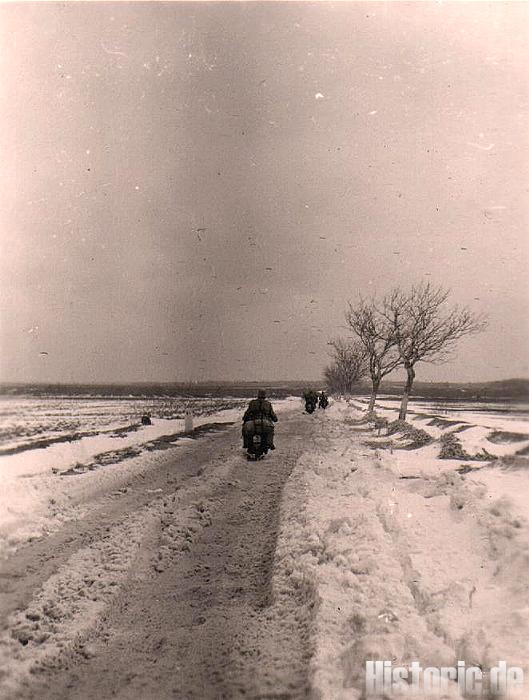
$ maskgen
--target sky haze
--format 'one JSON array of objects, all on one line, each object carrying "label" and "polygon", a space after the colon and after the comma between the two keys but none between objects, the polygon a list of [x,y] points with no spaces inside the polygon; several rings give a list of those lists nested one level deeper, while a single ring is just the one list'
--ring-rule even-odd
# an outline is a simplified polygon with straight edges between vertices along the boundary
[{"label": "sky haze", "polygon": [[1,379],[5,381],[86,382],[293,379],[322,377],[330,338],[343,332],[346,300],[428,280],[452,289],[452,299],[490,317],[487,333],[463,341],[452,364],[419,367],[417,380],[486,380],[529,375],[528,193],[529,189],[529,5],[525,3],[375,2],[305,3],[28,3],[0,5],[2,80],[2,186]]}]

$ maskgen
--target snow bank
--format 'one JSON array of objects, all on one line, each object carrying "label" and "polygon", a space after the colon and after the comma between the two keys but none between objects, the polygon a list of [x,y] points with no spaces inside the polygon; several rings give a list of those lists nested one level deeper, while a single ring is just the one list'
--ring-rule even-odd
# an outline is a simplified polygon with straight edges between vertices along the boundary
[{"label": "snow bank", "polygon": [[[434,413],[434,406],[429,404],[411,402],[407,419],[409,428],[396,429],[396,435],[391,442],[391,447],[410,447],[413,440],[407,439],[412,426],[434,440],[442,442],[443,436],[452,435],[451,441],[459,446],[460,450],[454,450],[454,456],[459,462],[459,466],[470,460],[484,460],[511,455],[529,448],[529,418],[522,419],[517,415],[491,415],[483,411],[465,411],[445,409],[439,414]],[[395,424],[398,416],[397,407],[386,402],[376,402],[376,415],[387,420],[390,425]],[[365,411],[368,400],[360,398],[348,404]],[[427,460],[433,456],[433,450],[422,449],[421,453],[422,457],[428,456]],[[379,440],[382,448],[387,440],[383,434]],[[442,446],[436,445],[437,454],[441,451]],[[420,447],[421,440],[417,440],[415,446]]]},{"label": "snow bank", "polygon": [[[364,424],[356,402],[336,402],[326,416],[318,416],[313,447],[296,465],[285,492],[276,563],[302,593],[312,620],[313,650],[311,672],[314,695],[322,700],[359,700],[363,698],[366,660],[391,660],[396,667],[417,660],[424,666],[455,666],[460,658],[470,665],[492,668],[500,660],[529,670],[529,513],[521,495],[527,492],[527,471],[505,471],[495,465],[464,476],[454,470],[462,466],[459,460],[438,460],[439,444],[435,442],[416,450],[378,449],[367,446],[374,433]],[[483,425],[469,435],[468,447],[479,449],[489,430]],[[445,698],[462,699],[459,689],[453,684]]]},{"label": "snow bank", "polygon": [[[83,438],[71,442],[52,444],[45,448],[30,450],[11,455],[0,457],[0,486],[15,477],[29,477],[54,470],[58,472],[64,471],[77,463],[86,464],[98,455],[143,445],[164,436],[175,435],[184,431],[184,420],[152,419],[152,425],[139,427],[135,430],[124,434],[97,435]],[[232,422],[240,415],[240,411],[230,410],[209,416],[202,416],[194,420],[195,427],[212,422]]]}]

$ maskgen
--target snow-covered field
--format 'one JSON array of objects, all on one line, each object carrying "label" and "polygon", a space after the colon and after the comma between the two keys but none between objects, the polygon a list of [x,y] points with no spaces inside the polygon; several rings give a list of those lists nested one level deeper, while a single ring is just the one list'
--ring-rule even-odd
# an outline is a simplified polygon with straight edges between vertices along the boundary
[{"label": "snow-covered field", "polygon": [[[272,459],[281,459],[289,441],[303,447],[282,495],[279,536],[274,557],[273,589],[277,597],[296,595],[296,606],[311,644],[310,679],[315,696],[323,700],[359,700],[364,697],[365,661],[379,659],[405,666],[416,660],[424,667],[454,666],[458,661],[487,670],[503,661],[525,669],[527,681],[521,694],[509,693],[504,699],[528,700],[529,690],[529,421],[522,405],[508,413],[505,406],[441,405],[411,401],[407,424],[397,422],[398,406],[394,400],[382,398],[375,408],[379,418],[387,418],[388,428],[377,429],[364,418],[368,399],[361,397],[348,401],[334,401],[327,411],[303,416],[299,397],[273,402],[281,415],[293,411],[295,430],[280,416],[278,448]],[[123,483],[142,483],[139,492],[153,493],[157,498],[110,525],[110,535],[88,541],[70,556],[32,599],[30,606],[11,615],[0,648],[14,675],[25,673],[23,665],[53,652],[52,644],[71,645],[78,631],[70,619],[92,628],[115,591],[130,574],[139,551],[158,557],[181,550],[199,520],[207,519],[213,485],[222,483],[238,489],[230,471],[242,461],[238,452],[227,462],[212,455],[207,478],[186,480],[185,487],[171,495],[149,485],[148,478],[162,462],[171,470],[197,444],[183,433],[183,418],[154,417],[152,425],[116,432],[116,427],[70,441],[0,456],[0,551],[7,555],[29,539],[60,531],[64,523],[91,518],[91,506],[117,498]],[[194,417],[194,425],[240,421],[242,406],[224,406],[224,410]],[[446,695],[421,693],[412,697],[460,700],[464,696],[453,683]],[[148,539],[162,521],[163,527],[159,544]]]},{"label": "snow-covered field", "polygon": [[[359,700],[364,697],[366,660],[385,660],[404,667],[417,660],[423,667],[457,666],[458,659],[487,671],[501,660],[525,670],[526,685],[517,695],[513,689],[503,697],[529,698],[529,456],[529,421],[522,417],[459,409],[435,414],[430,405],[410,407],[409,424],[425,433],[396,424],[397,431],[388,437],[383,429],[379,438],[373,426],[362,422],[368,400],[336,401],[324,416],[315,416],[316,448],[297,463],[284,495],[281,532],[275,563],[304,594],[314,622],[314,654],[311,662],[312,686],[320,700]],[[455,433],[468,459],[441,459],[444,433]],[[384,401],[375,410],[391,422],[398,418],[397,404]],[[455,683],[446,694],[419,692],[419,697],[463,698]],[[403,696],[418,697],[405,685]]]},{"label": "snow-covered field", "polygon": [[188,412],[196,416],[210,415],[225,409],[240,406],[245,402],[241,399],[221,398],[168,397],[164,396],[143,397],[51,396],[0,396],[0,455],[11,453],[25,449],[32,449],[38,445],[44,446],[56,440],[73,440],[82,436],[109,434],[116,430],[127,430],[140,423],[142,415],[148,414],[153,418],[171,420],[183,419]]},{"label": "snow-covered field", "polygon": [[[65,521],[80,516],[81,504],[95,491],[111,490],[127,472],[145,468],[146,464],[156,459],[156,450],[174,446],[183,447],[192,440],[185,437],[185,413],[191,414],[194,428],[209,424],[239,421],[247,400],[237,399],[129,399],[8,399],[1,403],[4,428],[4,454],[0,453],[0,558],[24,541],[56,529]],[[152,425],[144,426],[139,423],[143,412],[151,415]],[[53,442],[54,438],[66,436],[69,440]],[[37,441],[44,440],[46,445],[40,448]],[[290,400],[284,400],[277,405],[288,405]]]}]

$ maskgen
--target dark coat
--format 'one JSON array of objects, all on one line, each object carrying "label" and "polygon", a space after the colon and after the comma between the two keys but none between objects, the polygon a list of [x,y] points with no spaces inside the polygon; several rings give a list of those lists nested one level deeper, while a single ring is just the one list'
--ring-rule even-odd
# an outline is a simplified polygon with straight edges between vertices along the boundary
[{"label": "dark coat", "polygon": [[264,399],[252,399],[243,417],[243,422],[252,420],[267,419],[277,423],[278,419],[269,401]]}]

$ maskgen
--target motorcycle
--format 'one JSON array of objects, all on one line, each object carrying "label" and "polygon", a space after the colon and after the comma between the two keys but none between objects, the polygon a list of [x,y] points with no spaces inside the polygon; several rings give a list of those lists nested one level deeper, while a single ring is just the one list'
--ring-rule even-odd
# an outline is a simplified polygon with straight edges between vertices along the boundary
[{"label": "motorcycle", "polygon": [[268,452],[269,448],[269,438],[267,432],[258,420],[249,422],[253,424],[246,436],[247,459],[256,461],[262,459]]},{"label": "motorcycle", "polygon": [[266,444],[266,436],[256,433],[251,437],[251,442],[247,449],[247,459],[257,461],[264,458],[268,451],[268,448]]},{"label": "motorcycle", "polygon": [[318,404],[318,394],[310,389],[303,392],[303,398],[305,402],[305,410],[307,414],[312,414],[316,408]]},{"label": "motorcycle", "polygon": [[306,400],[305,405],[305,409],[308,414],[312,414],[315,410],[317,405],[317,402],[312,400]]}]

